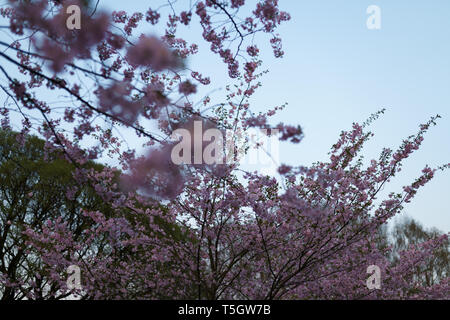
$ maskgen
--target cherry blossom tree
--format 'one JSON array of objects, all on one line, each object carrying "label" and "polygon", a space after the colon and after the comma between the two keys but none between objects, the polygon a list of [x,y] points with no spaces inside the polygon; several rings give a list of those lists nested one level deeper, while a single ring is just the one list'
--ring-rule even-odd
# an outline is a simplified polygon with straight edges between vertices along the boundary
[{"label": "cherry blossom tree", "polygon": [[[441,236],[443,232],[436,228],[428,229],[410,217],[405,217],[394,225],[392,232],[386,234],[387,240],[393,242],[392,259],[399,259],[400,255],[399,253],[411,246],[416,246],[425,241]],[[415,276],[418,279],[428,286],[438,283],[449,276],[450,270],[450,241],[447,239],[429,261],[429,263],[416,269]]]},{"label": "cherry blossom tree", "polygon": [[[81,210],[92,209],[102,210],[107,216],[111,211],[106,203],[98,196],[95,191],[87,185],[79,185],[72,175],[75,168],[71,163],[61,158],[61,152],[45,156],[44,146],[45,142],[33,136],[26,136],[24,140],[19,134],[6,130],[0,130],[0,231],[0,269],[2,275],[7,275],[7,286],[0,286],[0,300],[30,298],[34,299],[61,298],[69,296],[70,292],[62,292],[47,277],[46,268],[42,266],[40,254],[27,244],[27,238],[23,231],[29,228],[37,232],[41,232],[43,226],[50,220],[65,221],[75,237],[79,237],[84,229],[92,225],[92,221],[80,214]],[[88,162],[83,166],[101,172],[102,166],[93,162]]]},{"label": "cherry blossom tree", "polygon": [[[2,89],[8,100],[1,110],[3,127],[8,127],[11,116],[21,116],[23,133],[33,130],[43,135],[54,148],[63,148],[69,161],[80,162],[97,159],[101,154],[114,154],[124,170],[130,169],[130,163],[145,163],[147,168],[162,161],[149,159],[165,155],[172,131],[187,124],[192,117],[199,117],[222,129],[235,127],[238,123],[251,121],[254,117],[249,108],[249,98],[260,85],[256,69],[260,66],[259,49],[253,41],[255,34],[268,34],[270,46],[277,58],[282,56],[281,40],[275,32],[277,26],[290,18],[288,14],[278,9],[278,0],[257,1],[255,8],[242,9],[245,1],[196,1],[192,5],[175,7],[170,2],[158,10],[150,8],[145,14],[138,12],[129,14],[124,11],[115,11],[110,15],[90,8],[84,1],[35,1],[10,1],[10,6],[2,9],[0,13],[9,24],[10,42],[0,41],[2,65],[0,72],[3,76]],[[208,96],[195,105],[191,97],[199,86],[208,86],[211,82],[208,76],[199,73],[186,64],[186,59],[198,53],[198,45],[177,37],[177,30],[193,23],[199,23],[203,31],[201,38],[209,44],[211,53],[227,65],[230,81],[235,80],[239,89],[227,103],[212,104]],[[151,191],[161,197],[173,197],[178,191],[175,187],[183,184],[180,167],[166,166],[147,171],[147,180],[158,180],[164,188]],[[152,146],[164,150],[137,161],[133,148],[127,148],[127,141],[123,139],[121,129],[133,131],[136,139],[142,138],[144,147]],[[80,8],[80,29],[69,29],[67,25],[70,18],[68,9],[74,5]],[[153,30],[160,24],[164,34],[135,34],[138,27]],[[45,94],[64,97],[64,101],[57,104],[39,100]],[[281,125],[279,127],[289,131],[288,137],[301,136],[301,129]],[[209,109],[228,114],[226,121],[204,111]],[[82,143],[94,136],[99,143]],[[166,21],[160,17],[166,7],[168,12]],[[154,171],[166,173],[155,176]],[[172,184],[166,180],[174,178]],[[248,16],[239,12],[248,12]]]},{"label": "cherry blossom tree", "polygon": [[[420,188],[433,178],[436,171],[448,168],[449,164],[433,169],[426,166],[418,178],[398,193],[392,193],[383,201],[377,199],[383,187],[400,171],[404,160],[420,147],[425,133],[436,121],[437,117],[422,125],[417,134],[404,140],[398,150],[383,149],[379,159],[365,165],[361,157],[362,147],[373,134],[365,129],[380,113],[375,114],[366,122],[342,133],[331,150],[329,162],[319,162],[309,167],[279,166],[280,180],[259,174],[246,172],[240,178],[238,161],[217,165],[175,165],[170,157],[174,142],[172,134],[178,128],[190,129],[193,121],[202,121],[206,127],[244,132],[252,127],[279,133],[280,140],[298,144],[304,134],[299,126],[281,124],[271,125],[269,120],[283,105],[256,115],[250,108],[251,97],[261,85],[261,45],[255,42],[256,35],[266,36],[276,58],[283,56],[280,36],[275,32],[278,25],[290,19],[289,14],[280,10],[277,1],[212,0],[172,3],[140,13],[114,12],[110,15],[83,1],[38,0],[34,1],[13,1],[0,11],[12,40],[0,42],[0,72],[5,102],[1,110],[3,128],[8,129],[21,118],[20,138],[34,132],[45,138],[45,154],[60,154],[75,167],[73,175],[79,186],[89,186],[109,206],[107,212],[101,208],[85,208],[79,214],[92,222],[78,235],[62,217],[51,218],[38,229],[29,227],[22,231],[28,246],[37,252],[55,296],[67,291],[82,298],[109,299],[361,299],[446,298],[449,291],[448,277],[428,286],[416,280],[412,271],[429,260],[447,238],[443,235],[402,251],[397,261],[389,260],[390,247],[378,247],[379,230],[411,200]],[[214,104],[209,96],[193,102],[199,87],[211,85],[211,79],[192,68],[186,59],[198,53],[199,46],[178,36],[179,29],[199,22],[202,32],[200,41],[207,42],[212,55],[226,65],[230,83],[225,100]],[[131,131],[150,151],[140,157],[121,135],[125,130]],[[366,286],[367,267],[372,265],[381,269],[381,288],[373,290]],[[70,265],[79,266],[82,276],[82,288],[70,288],[66,282]],[[119,167],[106,166],[100,171],[84,166],[106,154],[117,160]],[[72,4],[80,8],[80,29],[66,26]],[[8,274],[0,273],[0,283],[5,286],[15,286]],[[159,29],[164,34],[137,34],[140,28]],[[44,99],[50,95],[63,100]]]},{"label": "cherry blossom tree", "polygon": [[[416,270],[427,266],[448,241],[448,235],[441,235],[396,252],[398,259],[390,259],[394,246],[379,246],[379,231],[386,222],[401,211],[405,203],[410,202],[419,189],[433,178],[436,171],[448,168],[448,164],[436,169],[425,167],[420,176],[400,192],[389,194],[386,200],[376,201],[382,187],[399,172],[405,159],[418,149],[425,133],[434,122],[434,118],[421,127],[417,135],[406,138],[396,152],[385,148],[377,161],[373,159],[366,168],[358,156],[364,143],[371,137],[371,133],[363,131],[366,125],[354,124],[353,129],[342,133],[340,139],[332,148],[329,162],[318,162],[310,168],[281,166],[284,186],[274,178],[247,173],[244,183],[231,172],[221,175],[200,169],[194,178],[188,180],[182,193],[163,206],[149,199],[130,194],[127,199],[120,191],[107,190],[111,202],[127,201],[116,208],[135,208],[125,220],[106,216],[101,211],[83,213],[95,221],[95,226],[85,230],[83,239],[75,239],[66,223],[57,220],[47,224],[39,234],[30,229],[24,233],[30,238],[30,245],[37,248],[48,268],[64,291],[65,269],[67,265],[80,264],[79,252],[95,252],[97,239],[102,239],[110,249],[106,255],[93,254],[83,257],[83,290],[76,293],[84,297],[115,299],[136,298],[156,299],[162,297],[198,299],[404,299],[444,299],[449,295],[448,278],[443,278],[438,282],[428,285],[418,278]],[[374,265],[381,269],[381,287],[377,290],[367,288],[367,267]]]}]

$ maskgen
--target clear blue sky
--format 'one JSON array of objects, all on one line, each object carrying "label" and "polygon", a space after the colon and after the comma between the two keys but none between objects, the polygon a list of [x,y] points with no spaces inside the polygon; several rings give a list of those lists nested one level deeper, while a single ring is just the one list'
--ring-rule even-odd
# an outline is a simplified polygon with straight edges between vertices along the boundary
[{"label": "clear blue sky", "polygon": [[[362,121],[370,114],[383,107],[387,108],[387,113],[373,125],[375,136],[366,150],[367,157],[376,157],[383,146],[397,147],[402,139],[416,132],[418,124],[425,121],[432,115],[439,114],[444,118],[427,134],[422,149],[407,161],[401,174],[385,191],[398,190],[417,176],[425,164],[436,166],[450,161],[450,0],[418,1],[402,1],[321,0],[317,1],[280,1],[282,7],[292,14],[292,21],[281,27],[279,31],[283,37],[286,57],[282,60],[267,63],[271,73],[264,82],[264,91],[259,96],[262,105],[276,104],[286,100],[290,104],[280,117],[283,121],[301,123],[307,137],[298,147],[284,146],[280,157],[291,163],[299,162],[305,164],[324,159],[329,148],[336,140],[340,130],[349,128],[353,121]],[[450,232],[450,171],[439,173],[432,182],[420,191],[416,199],[404,211],[428,226],[435,226],[445,231]],[[381,30],[368,30],[366,26],[366,8],[373,4],[381,8]]]},{"label": "clear blue sky", "polygon": [[[292,20],[278,29],[283,38],[286,55],[283,59],[274,59],[270,55],[264,56],[264,67],[271,71],[263,80],[263,86],[253,101],[253,108],[261,111],[288,101],[288,107],[274,120],[303,126],[306,136],[302,143],[295,146],[286,143],[281,147],[280,158],[282,162],[306,165],[318,160],[325,160],[330,147],[336,140],[341,130],[350,128],[352,122],[365,120],[370,114],[384,107],[388,112],[372,126],[375,136],[365,150],[366,158],[376,158],[383,146],[395,148],[401,143],[402,139],[416,132],[419,124],[439,113],[442,117],[437,126],[428,133],[421,149],[407,161],[401,174],[386,188],[385,192],[401,190],[401,186],[412,182],[426,164],[436,166],[450,162],[450,18],[450,0],[419,1],[392,0],[314,0],[304,1],[280,0],[280,7],[291,14]],[[404,212],[429,227],[434,226],[446,232],[450,232],[450,172],[441,172],[424,188]],[[218,62],[216,57],[200,55],[189,62],[196,68],[213,76],[212,89],[220,88],[228,83],[223,75],[226,71]],[[102,3],[109,10],[145,11],[150,4],[146,1],[135,1],[127,3],[115,0]],[[381,10],[381,30],[369,30],[366,26],[367,15],[366,10],[369,5],[378,5]],[[193,27],[186,35],[198,35],[199,30]],[[162,30],[148,30],[148,33],[157,32]]]}]

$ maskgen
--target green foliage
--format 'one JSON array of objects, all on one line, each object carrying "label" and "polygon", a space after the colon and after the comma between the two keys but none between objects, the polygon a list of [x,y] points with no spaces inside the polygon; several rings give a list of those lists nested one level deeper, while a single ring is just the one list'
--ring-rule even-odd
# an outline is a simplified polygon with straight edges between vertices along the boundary
[{"label": "green foliage", "polygon": [[[81,214],[81,210],[101,210],[105,213],[112,212],[110,208],[95,192],[90,186],[79,186],[73,175],[75,166],[62,158],[61,154],[54,152],[46,155],[44,141],[34,136],[27,136],[23,144],[18,141],[19,134],[6,130],[0,130],[0,275],[7,275],[10,281],[26,283],[16,288],[0,288],[0,298],[5,299],[16,299],[25,297],[28,289],[27,283],[34,281],[41,285],[43,299],[48,294],[54,294],[51,288],[47,288],[50,292],[45,293],[43,289],[45,285],[45,271],[36,252],[30,251],[30,247],[26,244],[27,239],[23,232],[28,228],[37,231],[41,230],[46,221],[60,217],[69,224],[70,228],[78,235],[85,228],[90,226],[92,222]],[[93,163],[87,163],[86,167],[100,170],[103,166]],[[67,197],[67,190],[72,187],[77,189],[73,197]]]},{"label": "green foliage", "polygon": [[[21,284],[14,289],[10,287],[0,288],[0,299],[22,299],[26,297],[29,290],[37,291],[29,286],[30,282],[36,282],[42,299],[55,298],[64,298],[67,294],[60,292],[59,288],[46,286],[46,279],[49,275],[36,250],[31,250],[24,232],[27,228],[40,232],[47,221],[63,219],[76,237],[83,238],[83,230],[95,227],[94,222],[82,214],[83,210],[100,212],[107,217],[123,217],[132,225],[139,225],[150,229],[149,216],[145,214],[132,214],[127,207],[113,209],[110,203],[104,201],[91,185],[87,183],[82,185],[74,178],[75,165],[64,159],[63,153],[58,151],[46,152],[45,142],[37,137],[28,135],[21,145],[19,133],[0,129],[0,276],[6,276],[10,281]],[[161,228],[160,237],[166,237],[172,241],[192,241],[188,230],[157,217],[155,221]],[[112,255],[112,250],[107,243],[106,238],[100,238],[91,250],[91,254],[102,255]],[[139,252],[131,252],[126,248],[115,248],[114,253],[120,261],[131,258],[138,259]],[[100,172],[105,166],[89,161],[82,167]],[[171,268],[170,262],[158,268],[162,274]],[[161,203],[154,203],[155,208],[164,212],[168,209]],[[139,278],[129,285],[139,288]],[[75,190],[71,197],[66,193],[71,189]],[[153,208],[141,206],[142,212]],[[115,178],[118,183],[119,174]]]}]

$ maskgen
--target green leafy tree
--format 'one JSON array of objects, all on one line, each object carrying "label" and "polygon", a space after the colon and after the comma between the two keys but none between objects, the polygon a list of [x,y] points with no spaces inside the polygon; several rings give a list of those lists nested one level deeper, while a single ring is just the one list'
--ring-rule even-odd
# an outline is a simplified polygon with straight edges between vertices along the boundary
[{"label": "green leafy tree", "polygon": [[[49,271],[50,266],[42,262],[41,253],[28,244],[25,230],[29,229],[39,233],[48,221],[59,219],[65,222],[75,237],[75,241],[83,239],[83,230],[98,227],[92,219],[83,215],[83,211],[101,211],[106,217],[125,218],[132,227],[137,224],[150,228],[144,215],[132,214],[127,207],[113,208],[87,180],[80,184],[73,174],[77,169],[73,163],[64,159],[62,152],[56,151],[46,152],[45,141],[34,136],[21,134],[8,130],[0,130],[0,276],[8,285],[0,287],[0,298],[4,300],[21,299],[62,299],[70,296],[71,292],[52,280]],[[127,259],[139,259],[140,252],[131,252],[125,247],[119,250],[111,248],[107,233],[93,243],[89,250],[77,253],[81,258],[93,255],[111,260],[111,268]],[[160,219],[157,223],[166,235],[178,241],[187,241],[186,230],[182,230],[179,226],[170,224]],[[146,280],[137,278],[130,282],[128,290],[138,297],[141,293],[141,281]],[[93,162],[88,162],[83,167],[98,173],[107,167]],[[146,205],[135,206],[143,211],[156,207],[160,210],[168,210],[158,202]],[[159,268],[160,274],[165,272],[171,267],[169,262]],[[118,172],[112,182],[118,182]],[[67,271],[61,270],[62,275]]]},{"label": "green leafy tree", "polygon": [[[81,210],[102,210],[102,212],[111,212],[109,205],[102,200],[90,186],[80,186],[73,177],[74,165],[65,160],[55,152],[50,157],[44,152],[45,142],[34,136],[27,136],[22,142],[20,134],[3,129],[0,133],[0,276],[7,279],[11,286],[0,287],[0,297],[5,300],[29,297],[31,293],[34,298],[64,298],[68,293],[57,294],[58,288],[53,285],[48,286],[45,269],[42,265],[38,253],[30,251],[24,231],[27,227],[39,232],[44,224],[49,220],[60,218],[66,221],[75,235],[81,235],[83,229],[89,226],[90,220],[81,214]],[[102,166],[94,163],[89,163],[85,165],[95,170],[100,170]],[[71,187],[74,191],[71,196],[66,192]]]}]

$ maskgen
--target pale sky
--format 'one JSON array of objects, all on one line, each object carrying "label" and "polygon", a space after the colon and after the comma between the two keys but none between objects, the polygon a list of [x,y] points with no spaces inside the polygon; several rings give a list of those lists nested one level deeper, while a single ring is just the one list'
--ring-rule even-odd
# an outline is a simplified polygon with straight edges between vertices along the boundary
[{"label": "pale sky", "polygon": [[[294,165],[307,165],[319,160],[326,160],[329,149],[337,140],[341,130],[351,128],[352,122],[362,122],[371,114],[383,108],[387,109],[385,115],[371,126],[375,136],[365,149],[365,159],[377,158],[383,146],[395,148],[408,136],[416,133],[420,124],[437,114],[442,116],[437,127],[432,128],[426,136],[421,149],[406,161],[402,173],[386,187],[385,192],[400,191],[402,186],[410,183],[418,176],[425,165],[438,166],[450,162],[450,29],[450,0],[419,1],[392,0],[313,0],[303,1],[279,0],[280,7],[291,14],[292,19],[277,30],[282,36],[285,55],[284,59],[275,59],[268,54],[263,56],[264,66],[271,72],[262,79],[263,86],[252,101],[253,110],[262,111],[288,101],[288,107],[273,120],[274,124],[280,121],[292,124],[301,124],[305,133],[305,139],[298,145],[282,144],[280,151],[280,161]],[[412,203],[405,208],[404,212],[429,227],[435,226],[443,231],[450,232],[450,212],[448,199],[450,195],[450,171],[438,173],[434,179],[420,191]],[[226,70],[218,61],[218,57],[201,55],[188,61],[192,66],[211,75],[212,85],[208,90],[221,88],[228,83],[224,75]],[[148,1],[125,2],[107,0],[107,7],[111,10],[125,10],[145,12],[149,5]],[[365,24],[369,16],[366,11],[370,5],[377,5],[381,11],[381,30],[369,30]],[[193,27],[187,31],[197,38],[199,30]]]},{"label": "pale sky", "polygon": [[[427,164],[433,167],[450,162],[450,13],[450,0],[421,1],[393,0],[279,0],[280,8],[291,13],[292,19],[277,30],[283,39],[284,59],[276,59],[267,53],[263,55],[265,69],[271,72],[262,79],[263,86],[252,100],[252,109],[259,112],[288,101],[288,107],[273,119],[273,124],[280,121],[304,127],[305,139],[299,145],[281,144],[279,161],[293,165],[307,165],[319,160],[326,160],[329,149],[337,140],[341,130],[350,129],[352,122],[362,122],[371,114],[384,107],[388,111],[372,127],[375,136],[364,151],[366,159],[377,158],[383,146],[397,148],[404,138],[417,132],[419,124],[425,122],[433,115],[440,114],[442,118],[426,136],[422,148],[406,162],[400,175],[386,187],[385,192],[400,191],[402,185],[410,184],[420,173],[421,169]],[[423,188],[404,212],[429,227],[435,226],[443,231],[450,232],[450,212],[448,199],[450,195],[450,171],[436,173],[436,178]],[[224,88],[229,82],[226,76],[226,69],[215,56],[201,54],[187,62],[194,68],[211,76],[212,84],[207,90]],[[130,1],[100,0],[100,8],[133,12],[145,12],[150,5],[155,9],[160,1],[134,0]],[[365,11],[369,5],[377,5],[381,10],[381,30],[369,30],[365,24],[369,15]],[[206,48],[201,41],[198,26],[182,31],[197,40],[201,51]],[[156,27],[142,32],[159,34],[163,31]],[[266,37],[260,47],[268,50]],[[223,90],[210,97],[219,98]]]}]

